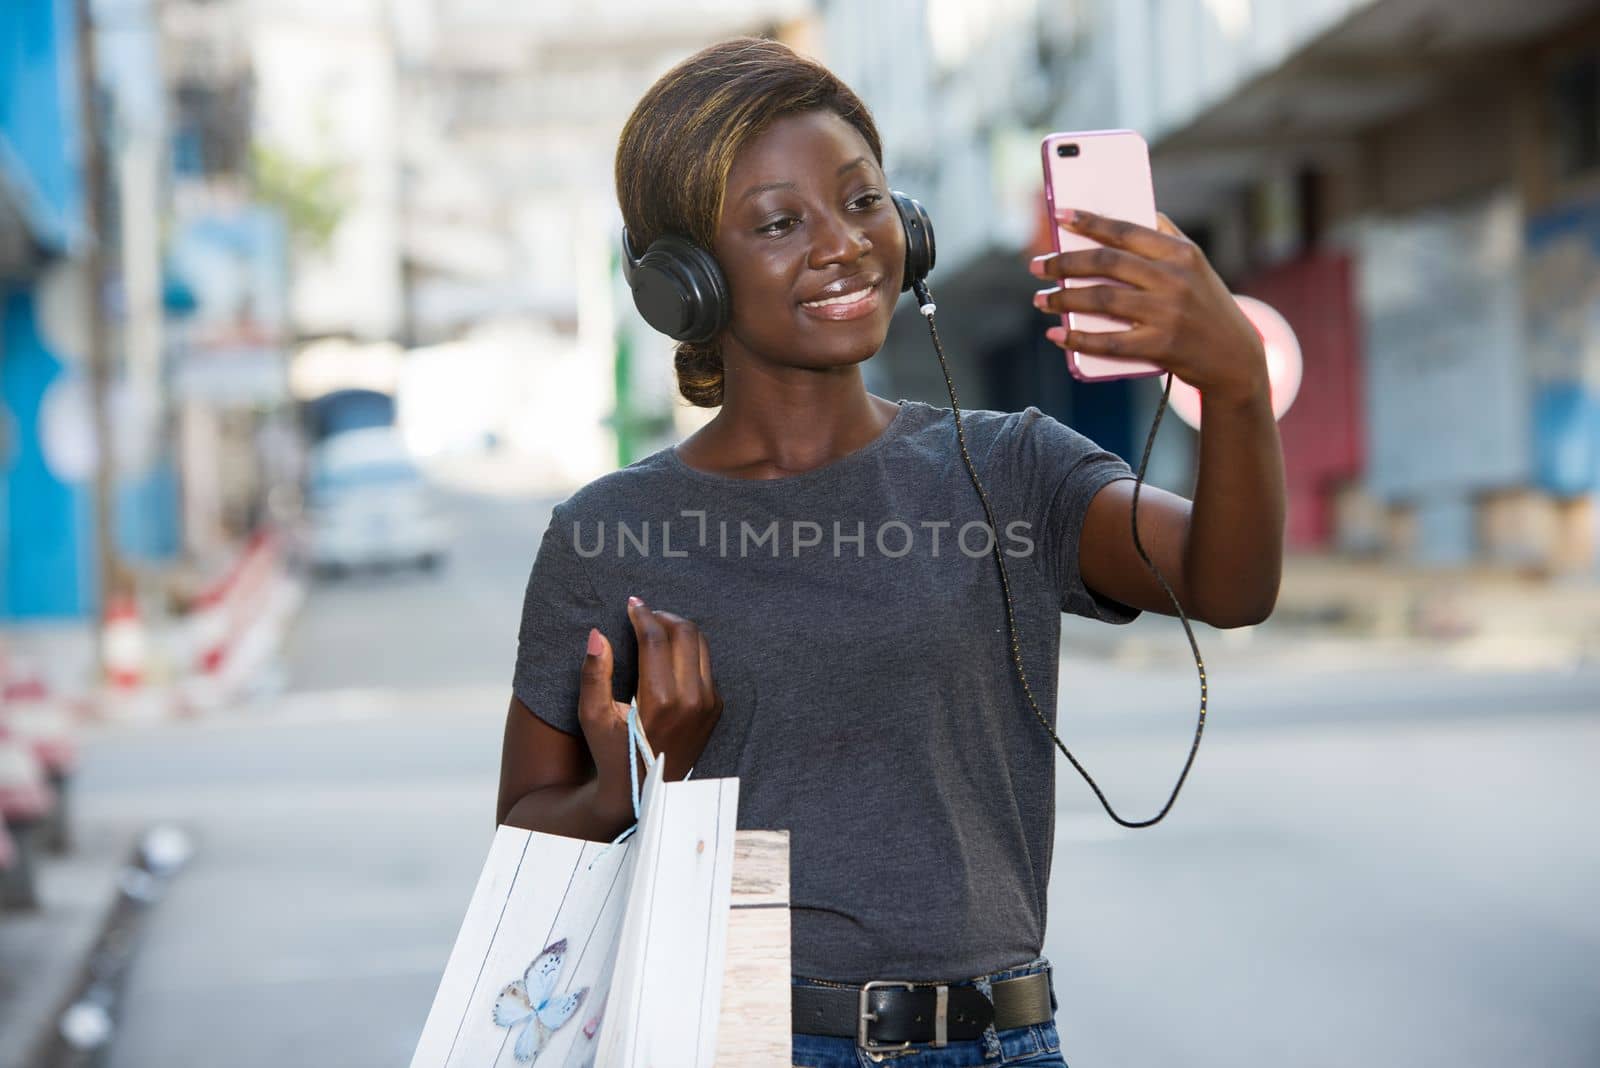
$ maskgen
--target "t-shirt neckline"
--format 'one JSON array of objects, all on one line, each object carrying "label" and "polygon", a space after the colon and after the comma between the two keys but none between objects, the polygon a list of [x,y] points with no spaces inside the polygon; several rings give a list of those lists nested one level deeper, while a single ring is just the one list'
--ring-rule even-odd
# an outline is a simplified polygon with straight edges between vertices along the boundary
[{"label": "t-shirt neckline", "polygon": [[663,450],[669,463],[681,473],[698,480],[720,485],[732,486],[793,485],[833,476],[852,468],[872,456],[905,431],[914,402],[902,398],[897,401],[898,409],[891,421],[879,435],[864,446],[816,468],[794,474],[772,478],[745,478],[707,472],[689,466],[678,454],[676,444]]}]

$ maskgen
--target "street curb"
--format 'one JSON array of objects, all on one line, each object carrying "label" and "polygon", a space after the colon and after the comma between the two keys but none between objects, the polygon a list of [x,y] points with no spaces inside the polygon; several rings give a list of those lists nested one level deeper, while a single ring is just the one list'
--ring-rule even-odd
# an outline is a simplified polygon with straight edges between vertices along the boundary
[{"label": "street curb", "polygon": [[152,856],[151,840],[159,833],[177,833],[188,849],[186,836],[169,828],[155,828],[139,834],[126,852],[127,861],[116,869],[109,901],[84,955],[73,972],[74,977],[45,1019],[38,1024],[24,1068],[90,1068],[103,1064],[115,1039],[121,998],[128,973],[139,948],[150,912],[162,899],[167,885],[189,859],[188,852],[170,864]]},{"label": "street curb", "polygon": [[[35,920],[49,927],[50,955],[58,960],[76,958],[68,967],[44,969],[43,980],[60,989],[49,991],[38,1006],[24,1007],[26,1012],[6,1024],[7,1039],[0,1043],[0,1064],[7,1068],[36,1068],[49,1045],[62,1009],[71,1001],[91,954],[113,922],[118,902],[117,874],[124,865],[110,864],[91,869],[88,891],[81,896],[90,903],[81,907],[85,916],[83,923],[65,923],[50,918],[51,909],[63,907],[59,900],[46,900],[36,913],[5,918],[9,921],[24,923]],[[118,834],[116,852],[126,857],[137,849],[138,835]],[[38,983],[41,975],[36,972],[31,982]]]}]

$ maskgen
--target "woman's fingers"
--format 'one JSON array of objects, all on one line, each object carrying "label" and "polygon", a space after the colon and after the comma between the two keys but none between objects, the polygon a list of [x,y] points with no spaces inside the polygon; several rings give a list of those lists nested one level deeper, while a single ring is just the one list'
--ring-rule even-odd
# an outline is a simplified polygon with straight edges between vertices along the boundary
[{"label": "woman's fingers", "polygon": [[597,628],[590,628],[580,674],[579,709],[581,715],[586,714],[597,722],[604,722],[606,711],[612,707],[612,690],[613,656],[609,642]]},{"label": "woman's fingers", "polygon": [[1041,290],[1035,294],[1034,303],[1040,311],[1062,314],[1071,312],[1107,315],[1133,322],[1142,322],[1151,317],[1159,308],[1159,300],[1149,294],[1126,286],[1112,285],[1097,285]]},{"label": "woman's fingers", "polygon": [[1142,359],[1165,366],[1169,356],[1165,332],[1151,328],[1137,327],[1126,330],[1110,331],[1064,331],[1058,327],[1046,332],[1050,339],[1064,349],[1085,354]]},{"label": "woman's fingers", "polygon": [[1186,242],[1190,240],[1171,219],[1162,212],[1157,212],[1158,228],[1161,232],[1182,240]]},{"label": "woman's fingers", "polygon": [[703,632],[698,634],[699,662],[699,672],[701,684],[705,691],[715,695],[720,701],[712,671],[709,647],[707,640]]},{"label": "woman's fingers", "polygon": [[1064,209],[1057,213],[1058,220],[1068,228],[1105,245],[1125,250],[1150,259],[1179,263],[1188,256],[1190,243],[1186,239],[1125,220],[1113,218],[1079,210]]},{"label": "woman's fingers", "polygon": [[1030,261],[1029,270],[1037,277],[1046,279],[1079,278],[1114,279],[1140,288],[1151,289],[1170,284],[1171,280],[1162,264],[1149,258],[1116,248],[1102,246],[1040,256]]},{"label": "woman's fingers", "polygon": [[709,707],[713,702],[715,689],[710,670],[709,651],[697,625],[692,621],[666,610],[653,610],[637,599],[630,599],[629,611],[638,638],[639,656],[638,686],[642,700],[647,697],[653,707],[665,707],[678,703],[697,708]]},{"label": "woman's fingers", "polygon": [[677,778],[697,760],[721,715],[722,703],[711,677],[709,648],[696,623],[669,611],[651,609],[637,598],[629,598],[629,611],[639,643],[638,705],[651,747],[669,758],[668,778]]},{"label": "woman's fingers", "polygon": [[612,694],[613,664],[613,651],[609,642],[597,628],[591,628],[581,670],[578,708],[580,728],[596,765],[605,768],[621,768],[625,761],[626,714],[628,705],[615,702]]},{"label": "woman's fingers", "polygon": [[[700,693],[700,635],[697,625],[681,616],[664,610],[658,610],[654,613],[658,619],[666,624],[670,635],[671,661],[675,688],[680,697],[688,697]],[[705,696],[710,697],[707,689]]]},{"label": "woman's fingers", "polygon": [[638,698],[641,704],[647,700],[655,707],[669,703],[673,696],[671,685],[673,673],[671,638],[667,628],[640,598],[630,597],[628,613],[636,634],[638,650]]}]

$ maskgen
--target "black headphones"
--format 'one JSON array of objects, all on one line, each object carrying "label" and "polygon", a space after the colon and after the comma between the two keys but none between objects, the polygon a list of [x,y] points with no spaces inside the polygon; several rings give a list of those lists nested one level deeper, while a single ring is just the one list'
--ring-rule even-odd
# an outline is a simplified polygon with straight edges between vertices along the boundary
[{"label": "black headphones", "polygon": [[[732,309],[726,278],[711,253],[690,240],[671,234],[658,237],[640,256],[625,227],[622,232],[623,274],[630,286],[637,309],[650,327],[679,341],[702,343],[714,338],[726,325]],[[928,214],[919,202],[901,192],[890,193],[907,237],[903,292],[925,279],[935,265],[935,239]]]}]

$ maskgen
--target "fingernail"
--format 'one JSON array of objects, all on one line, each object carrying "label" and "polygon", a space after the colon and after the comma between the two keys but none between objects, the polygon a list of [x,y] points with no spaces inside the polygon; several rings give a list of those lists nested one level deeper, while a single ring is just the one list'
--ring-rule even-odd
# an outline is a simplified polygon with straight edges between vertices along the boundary
[{"label": "fingernail", "polygon": [[1068,330],[1062,326],[1055,326],[1046,330],[1045,335],[1052,342],[1059,345],[1066,345]]},{"label": "fingernail", "polygon": [[1049,257],[1045,256],[1042,256],[1033,258],[1029,261],[1028,268],[1031,274],[1041,278],[1045,277],[1044,270],[1045,260]]},{"label": "fingernail", "polygon": [[639,606],[643,604],[642,600],[636,596],[629,596],[628,601],[629,608]]},{"label": "fingernail", "polygon": [[603,641],[599,631],[595,628],[591,628],[588,636],[586,654],[589,656],[598,656],[603,650]]},{"label": "fingernail", "polygon": [[1049,289],[1036,291],[1033,296],[1032,301],[1035,307],[1041,310],[1046,310],[1048,296],[1055,290]]},{"label": "fingernail", "polygon": [[1077,214],[1074,209],[1066,208],[1057,209],[1056,218],[1065,225],[1071,225],[1076,221]]}]

